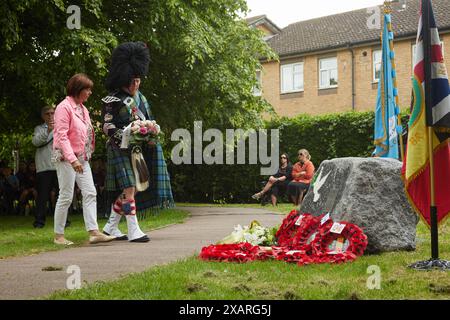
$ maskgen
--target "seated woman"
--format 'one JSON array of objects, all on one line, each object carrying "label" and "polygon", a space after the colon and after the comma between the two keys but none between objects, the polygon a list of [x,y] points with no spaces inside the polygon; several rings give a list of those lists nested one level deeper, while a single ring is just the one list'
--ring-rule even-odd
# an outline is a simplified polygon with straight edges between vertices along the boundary
[{"label": "seated woman", "polygon": [[307,191],[309,187],[314,174],[315,169],[313,163],[310,161],[311,157],[309,153],[306,149],[300,149],[298,152],[298,156],[299,162],[295,163],[292,170],[292,181],[288,184],[288,188],[287,193],[293,203],[297,206],[302,202],[303,196]]},{"label": "seated woman", "polygon": [[23,214],[27,215],[28,210],[30,209],[29,205],[29,201],[36,201],[37,197],[36,174],[36,167],[34,161],[29,163],[25,163],[21,165],[21,169],[16,175],[19,180],[20,185],[19,208],[19,214]]},{"label": "seated woman", "polygon": [[280,166],[276,174],[270,177],[269,180],[263,189],[263,190],[253,195],[252,198],[258,200],[265,194],[268,192],[271,192],[271,199],[273,207],[277,204],[277,197],[282,196],[286,191],[289,183],[291,179],[292,166],[286,153],[283,153],[280,158]]}]

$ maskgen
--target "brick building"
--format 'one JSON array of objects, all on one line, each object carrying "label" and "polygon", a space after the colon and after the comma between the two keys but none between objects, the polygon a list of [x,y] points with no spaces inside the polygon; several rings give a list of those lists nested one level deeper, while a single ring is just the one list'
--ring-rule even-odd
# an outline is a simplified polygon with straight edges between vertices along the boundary
[{"label": "brick building", "polygon": [[[273,107],[280,116],[293,116],[304,113],[313,115],[349,111],[361,111],[374,110],[375,106],[381,60],[381,43],[380,38],[381,30],[374,26],[378,24],[374,17],[378,17],[375,10],[371,8],[358,10],[294,23],[281,30],[264,15],[247,19],[249,26],[263,30],[266,36],[264,38],[279,57],[279,61],[261,60],[262,68],[257,75],[262,90],[255,90],[255,94],[261,94]],[[393,4],[392,20],[395,37],[394,44],[400,103],[401,109],[409,107],[411,98],[411,78],[413,69],[412,65],[418,22],[419,0],[407,0],[405,5]],[[434,0],[433,5],[443,47],[447,70],[450,70],[450,0]],[[379,6],[379,13],[383,16],[383,8]]]}]

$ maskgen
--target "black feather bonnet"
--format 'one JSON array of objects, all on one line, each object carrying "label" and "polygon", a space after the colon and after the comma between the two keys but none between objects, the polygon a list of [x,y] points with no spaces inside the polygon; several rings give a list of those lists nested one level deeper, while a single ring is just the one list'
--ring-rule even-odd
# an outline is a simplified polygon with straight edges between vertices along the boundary
[{"label": "black feather bonnet", "polygon": [[122,44],[115,48],[112,54],[111,64],[108,76],[105,84],[107,89],[111,91],[123,87],[128,87],[134,78],[140,78],[144,76],[148,73],[149,60],[150,60],[148,47],[142,42],[128,42]]}]

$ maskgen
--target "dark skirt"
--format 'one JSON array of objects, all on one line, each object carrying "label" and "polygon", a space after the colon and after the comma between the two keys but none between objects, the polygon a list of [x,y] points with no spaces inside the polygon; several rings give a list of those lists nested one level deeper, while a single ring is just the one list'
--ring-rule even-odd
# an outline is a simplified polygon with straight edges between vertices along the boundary
[{"label": "dark skirt", "polygon": [[288,195],[297,198],[301,193],[301,192],[305,191],[305,193],[308,191],[310,184],[307,184],[300,182],[291,181],[288,185],[287,191]]},{"label": "dark skirt", "polygon": [[286,193],[289,182],[290,181],[287,180],[283,181],[278,181],[274,183],[270,191],[270,194],[275,196],[276,197],[280,197],[284,195]]}]

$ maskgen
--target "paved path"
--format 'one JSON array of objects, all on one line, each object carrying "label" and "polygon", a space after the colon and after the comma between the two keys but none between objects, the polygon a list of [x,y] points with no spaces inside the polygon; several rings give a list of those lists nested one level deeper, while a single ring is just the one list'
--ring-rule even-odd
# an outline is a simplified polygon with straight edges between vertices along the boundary
[{"label": "paved path", "polygon": [[[0,260],[0,299],[30,299],[48,295],[57,290],[66,289],[66,281],[70,275],[66,273],[68,267],[72,265],[80,266],[82,286],[95,281],[116,279],[125,274],[144,271],[152,266],[164,264],[197,254],[202,247],[216,242],[232,232],[234,226],[238,224],[247,225],[253,220],[258,220],[262,225],[270,227],[282,222],[283,215],[261,209],[214,207],[178,207],[190,211],[191,215],[184,223],[148,232],[152,240],[147,243],[131,243],[124,241],[116,241],[105,244],[89,245],[30,256]],[[47,267],[60,267],[61,271],[41,271]]]}]

